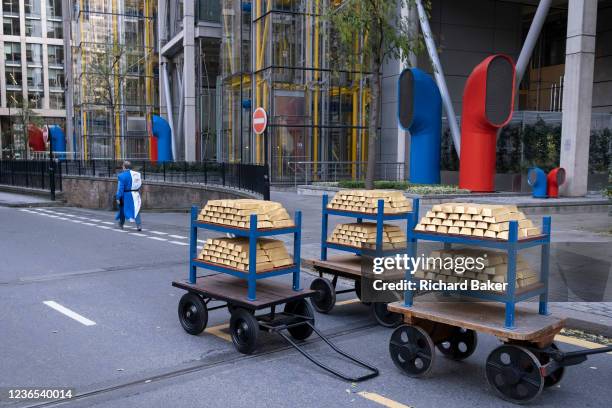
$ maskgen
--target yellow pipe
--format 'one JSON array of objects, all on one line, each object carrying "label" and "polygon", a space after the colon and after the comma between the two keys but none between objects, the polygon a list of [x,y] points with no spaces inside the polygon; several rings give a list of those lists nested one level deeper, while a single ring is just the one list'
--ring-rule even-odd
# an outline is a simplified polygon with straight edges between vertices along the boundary
[{"label": "yellow pipe", "polygon": [[234,73],[233,62],[233,58],[232,49],[229,40],[230,36],[229,31],[229,26],[228,22],[227,17],[226,15],[223,15],[224,22],[225,36],[226,42],[225,40],[228,56],[228,58],[230,70],[230,74]]},{"label": "yellow pipe", "polygon": [[[85,93],[87,81],[83,79],[83,75],[86,71],[86,60],[81,46],[82,42],[82,38],[81,40],[80,48],[81,56],[82,72],[80,80],[81,84],[81,96],[80,94],[81,108],[82,120],[81,127],[83,134],[83,160],[86,160],[88,157],[87,134],[87,114],[83,110],[83,96]],[[80,33],[83,33],[82,17],[79,17],[79,29]],[[83,10],[83,4],[84,0],[80,0],[80,9]]]},{"label": "yellow pipe", "polygon": [[[145,0],[144,10],[145,26],[145,56],[146,60],[145,71],[145,86],[146,110],[146,118],[147,124],[146,128],[150,130],[151,118],[152,113],[151,108],[153,104],[152,86],[153,66],[152,56],[150,52],[152,41],[151,35],[152,31],[150,26],[152,23],[151,14],[151,6],[149,0]],[[147,133],[149,146],[149,157],[151,157],[151,137]]]},{"label": "yellow pipe", "polygon": [[[313,116],[314,127],[313,130],[313,170],[316,175],[317,169],[317,163],[319,159],[318,151],[319,147],[319,114],[318,110],[319,98],[319,92],[318,85],[315,85],[315,92],[313,100],[314,109]],[[315,76],[315,83],[317,83],[319,79],[319,73],[317,70],[319,67],[319,14],[320,0],[315,0],[315,8],[314,12],[315,16],[314,33],[314,58],[313,65]]]},{"label": "yellow pipe", "polygon": [[[120,114],[117,108],[117,104],[120,94],[118,78],[119,73],[117,71],[118,67],[116,65],[114,71],[114,97],[115,133],[115,159],[119,159],[121,156],[121,147],[120,138],[118,134],[120,127]],[[112,11],[113,15],[112,19],[113,29],[113,53],[117,52],[119,39],[118,36],[118,30],[117,13],[118,13],[116,0],[112,0]]]}]

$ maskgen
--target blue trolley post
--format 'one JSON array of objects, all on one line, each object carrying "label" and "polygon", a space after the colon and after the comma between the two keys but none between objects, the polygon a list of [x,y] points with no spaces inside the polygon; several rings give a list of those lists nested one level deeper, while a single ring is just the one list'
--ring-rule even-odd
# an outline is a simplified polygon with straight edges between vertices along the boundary
[{"label": "blue trolley post", "polygon": [[[354,291],[361,300],[362,257],[350,255],[371,255],[372,249],[329,242],[327,239],[329,227],[329,216],[337,216],[355,219],[359,223],[366,221],[374,221],[376,225],[376,232],[375,253],[379,254],[383,253],[384,247],[383,243],[384,221],[406,221],[406,235],[408,239],[414,212],[418,212],[418,200],[413,200],[413,210],[406,212],[385,214],[385,203],[383,199],[378,199],[376,213],[365,213],[334,209],[328,208],[329,198],[325,193],[322,198],[321,244],[320,259],[307,260],[319,274],[319,278],[315,279],[311,284],[310,289],[315,290],[316,294],[310,299],[316,310],[322,313],[329,313],[336,303],[336,295]],[[369,305],[374,317],[379,324],[386,327],[394,327],[400,322],[401,316],[395,313],[388,312],[386,303],[374,302]],[[354,289],[336,290],[337,281],[339,277],[354,281]],[[338,255],[328,260],[328,249],[350,253],[344,256]],[[331,275],[331,281],[323,276],[324,274]]]},{"label": "blue trolley post", "polygon": [[[413,230],[418,218],[418,210],[414,214],[408,234],[408,241],[412,243],[409,247],[409,256],[416,256],[418,240],[439,242],[444,244],[445,250],[456,244],[474,246],[501,250],[507,252],[508,256],[507,279],[507,291],[501,292],[457,291],[453,293],[473,298],[501,302],[505,304],[505,327],[512,330],[515,326],[515,307],[516,303],[539,296],[539,314],[547,315],[548,284],[550,247],[551,217],[543,217],[541,234],[533,237],[518,239],[518,221],[510,221],[509,228],[508,240],[503,240],[491,238],[482,238],[417,231]],[[521,289],[516,289],[516,263],[518,251],[523,249],[541,246],[540,282]],[[413,306],[413,290],[406,289],[404,299],[404,306],[409,307]],[[411,271],[407,269],[405,279],[411,283],[413,276]],[[414,208],[419,208],[417,203]]]},{"label": "blue trolley post", "polygon": [[[246,279],[248,283],[248,300],[256,301],[256,288],[257,280],[280,275],[293,274],[293,291],[300,291],[300,257],[301,235],[301,212],[297,210],[295,214],[294,227],[257,229],[257,217],[254,213],[250,217],[250,228],[243,228],[197,221],[198,209],[194,205],[191,210],[190,247],[189,283],[195,284],[197,279],[196,275],[197,267],[223,273]],[[197,245],[198,229],[203,229],[232,234],[249,239],[249,270],[245,272],[229,267],[207,262],[197,259]],[[276,268],[268,271],[257,273],[256,268],[257,239],[261,237],[268,237],[293,233],[294,241],[293,264],[288,266]]]}]

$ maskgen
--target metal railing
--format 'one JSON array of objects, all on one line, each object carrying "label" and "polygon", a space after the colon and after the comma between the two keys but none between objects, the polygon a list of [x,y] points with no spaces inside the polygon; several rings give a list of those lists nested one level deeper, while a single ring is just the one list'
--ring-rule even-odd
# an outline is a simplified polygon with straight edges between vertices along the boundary
[{"label": "metal railing", "polygon": [[55,189],[62,190],[62,177],[61,172],[56,171],[57,166],[55,162],[48,160],[0,160],[0,184],[5,185],[45,190],[49,190],[52,199],[55,199]]},{"label": "metal railing", "polygon": [[[131,161],[133,169],[140,172],[144,181],[214,185],[239,189],[262,195],[264,199],[269,199],[270,191],[268,168],[262,165],[231,163],[205,162],[184,162],[156,163],[148,161]],[[115,177],[121,170],[122,161],[108,160],[91,160],[87,161],[73,160],[1,160],[0,165],[0,184],[41,189],[49,189],[54,196],[55,188],[62,190],[62,177],[69,175],[96,177]]]},{"label": "metal railing", "polygon": [[[367,162],[335,161],[290,161],[287,165],[293,173],[293,178],[294,186],[301,184],[310,184],[314,182],[337,182],[343,180],[360,180],[365,179]],[[408,173],[408,169],[406,163],[398,162],[376,162],[375,180],[403,181]]]}]

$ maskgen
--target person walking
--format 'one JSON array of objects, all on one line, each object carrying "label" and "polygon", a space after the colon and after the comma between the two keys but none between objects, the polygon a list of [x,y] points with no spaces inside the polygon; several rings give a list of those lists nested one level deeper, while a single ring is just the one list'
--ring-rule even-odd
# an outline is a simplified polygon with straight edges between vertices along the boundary
[{"label": "person walking", "polygon": [[118,227],[123,229],[125,220],[131,221],[135,221],[138,231],[141,231],[141,225],[142,225],[140,213],[141,205],[141,199],[139,191],[142,185],[141,174],[131,169],[132,165],[129,161],[124,161],[122,168],[123,171],[118,174],[118,184],[116,196],[116,200],[118,208],[118,212],[115,219],[118,220]]}]

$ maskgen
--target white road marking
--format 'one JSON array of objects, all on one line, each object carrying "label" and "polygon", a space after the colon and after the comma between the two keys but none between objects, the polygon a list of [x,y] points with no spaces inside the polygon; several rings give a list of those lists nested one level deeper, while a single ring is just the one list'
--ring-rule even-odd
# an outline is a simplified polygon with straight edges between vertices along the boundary
[{"label": "white road marking", "polygon": [[101,222],[101,220],[92,218],[90,218],[90,221],[97,222]]},{"label": "white road marking", "polygon": [[101,223],[108,225],[112,225],[115,223],[107,221],[102,221]]},{"label": "white road marking", "polygon": [[108,228],[111,230],[116,232],[120,232],[127,233],[127,231],[121,229],[115,228]]},{"label": "white road marking", "polygon": [[151,232],[150,230],[151,233],[159,235],[168,235],[168,233],[157,231],[152,230]]},{"label": "white road marking", "polygon": [[83,221],[78,220],[74,219],[72,220],[71,221],[71,222],[78,223],[83,223]]},{"label": "white road marking", "polygon": [[94,226],[95,226],[95,224],[87,222],[82,222],[83,225]]},{"label": "white road marking", "polygon": [[111,227],[100,225],[96,225],[96,227],[103,229],[108,229],[106,230],[112,229]]},{"label": "white road marking", "polygon": [[206,242],[207,241],[198,239],[197,242],[205,244]]},{"label": "white road marking", "polygon": [[147,238],[159,241],[167,241],[167,239],[153,236],[148,236]]},{"label": "white road marking", "polygon": [[173,243],[173,244],[185,246],[190,245],[188,244],[183,242],[175,241],[168,241],[169,243]]},{"label": "white road marking", "polygon": [[176,239],[187,239],[187,237],[179,235],[174,235],[170,234],[169,236]]},{"label": "white road marking", "polygon": [[44,301],[43,303],[48,306],[57,311],[77,321],[86,326],[91,326],[96,325],[96,323],[69,309],[54,301]]},{"label": "white road marking", "polygon": [[68,218],[63,217],[59,216],[61,217],[58,217],[58,219],[63,220],[68,220]]},{"label": "white road marking", "polygon": [[130,233],[130,235],[132,235],[142,237],[147,237],[147,235],[136,232],[134,233]]}]

